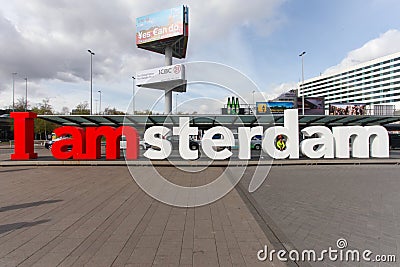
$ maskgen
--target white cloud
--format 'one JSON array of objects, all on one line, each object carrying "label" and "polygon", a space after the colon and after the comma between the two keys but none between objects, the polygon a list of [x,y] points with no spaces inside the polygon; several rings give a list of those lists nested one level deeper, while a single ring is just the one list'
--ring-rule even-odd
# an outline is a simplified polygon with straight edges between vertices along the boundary
[{"label": "white cloud", "polygon": [[395,53],[400,51],[400,46],[399,48],[400,40],[400,31],[395,29],[391,29],[384,33],[379,36],[379,37],[369,41],[359,48],[354,50],[350,51],[347,55],[338,65],[328,68],[323,74],[330,74],[341,70],[342,69],[355,65],[377,58]]},{"label": "white cloud", "polygon": [[[371,40],[367,42],[361,47],[354,50],[350,51],[344,59],[337,65],[331,67],[324,71],[323,74],[331,74],[346,68],[377,58],[392,54],[400,51],[400,31],[395,29],[391,29],[382,34],[377,38]],[[282,93],[298,87],[296,82],[286,82],[279,85],[271,86],[272,90],[266,93],[266,98],[271,99],[275,98]]]},{"label": "white cloud", "polygon": [[[208,0],[207,2],[201,1],[189,1],[191,21],[190,22],[196,35],[202,36],[203,41],[212,42],[216,39],[224,39],[234,28],[243,27],[249,31],[254,30],[260,34],[266,34],[272,31],[284,18],[277,10],[286,0],[254,0],[249,3],[245,3],[241,0],[219,1],[221,0]],[[246,34],[243,34],[243,38],[245,39]]]},{"label": "white cloud", "polygon": [[295,82],[285,82],[278,85],[272,85],[271,87],[272,89],[267,92],[261,93],[263,94],[259,96],[259,100],[257,100],[257,97],[255,97],[257,102],[258,101],[265,101],[264,99],[268,100],[272,100],[276,98],[283,93],[287,92],[293,89],[297,89],[298,88],[298,84]]},{"label": "white cloud", "polygon": [[[64,88],[51,88],[51,84],[59,87],[60,83],[79,84],[86,90],[89,77],[89,55],[86,49],[92,49],[96,54],[93,59],[94,82],[105,87],[112,88],[123,84],[122,88],[129,88],[131,75],[138,70],[155,67],[163,63],[163,56],[135,48],[135,18],[143,15],[183,4],[179,1],[171,0],[158,2],[125,0],[107,1],[88,0],[84,1],[72,0],[68,1],[38,0],[23,1],[16,0],[2,3],[0,14],[0,52],[0,88],[0,92],[10,92],[12,81],[11,72],[18,72],[21,77],[29,76],[32,102],[39,102],[42,95],[53,96],[67,94],[70,103],[78,103],[83,101],[79,96],[88,94],[73,95],[74,91],[67,92]],[[279,7],[287,0],[256,0],[246,4],[240,0],[222,1],[218,0],[194,1],[185,2],[190,8],[190,31],[188,55],[197,60],[201,60],[202,55],[208,55],[216,61],[225,62],[229,58],[232,63],[250,68],[252,59],[246,51],[246,31],[252,31],[260,35],[267,34],[280,25],[283,17],[279,15]],[[10,105],[10,97],[0,98],[0,106]],[[125,90],[115,88],[115,94],[126,97],[119,92]],[[233,47],[223,54],[219,53],[227,47]],[[118,107],[119,103],[110,104]],[[37,90],[32,88],[42,88]]]}]

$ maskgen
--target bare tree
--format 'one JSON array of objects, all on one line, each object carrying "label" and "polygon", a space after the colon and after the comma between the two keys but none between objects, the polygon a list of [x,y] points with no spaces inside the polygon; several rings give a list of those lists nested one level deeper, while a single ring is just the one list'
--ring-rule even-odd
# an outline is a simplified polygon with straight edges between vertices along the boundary
[{"label": "bare tree", "polygon": [[107,107],[106,109],[105,107],[104,114],[107,115],[125,115],[125,113],[121,111],[116,110],[115,106],[114,108]]},{"label": "bare tree", "polygon": [[147,109],[143,111],[137,111],[139,110],[135,111],[136,116],[137,115],[151,115],[153,114],[151,110]]},{"label": "bare tree", "polygon": [[64,115],[69,115],[70,113],[70,111],[68,107],[64,106],[61,111],[61,114]]},{"label": "bare tree", "polygon": [[88,115],[90,114],[89,105],[87,101],[83,102],[82,102],[77,105],[75,109],[72,110],[72,114],[81,115]]},{"label": "bare tree", "polygon": [[[36,139],[47,139],[48,133],[51,133],[57,126],[56,124],[52,123],[49,122],[44,119],[38,118],[35,122],[35,131]],[[41,103],[32,108],[32,111],[40,115],[50,115],[54,114],[53,108],[51,104],[49,99],[43,99]]]},{"label": "bare tree", "polygon": [[[24,97],[20,97],[22,98],[18,98],[15,104],[15,111],[20,111],[18,112],[25,111],[25,109],[26,101]],[[29,104],[28,107],[27,109],[29,109]]]}]

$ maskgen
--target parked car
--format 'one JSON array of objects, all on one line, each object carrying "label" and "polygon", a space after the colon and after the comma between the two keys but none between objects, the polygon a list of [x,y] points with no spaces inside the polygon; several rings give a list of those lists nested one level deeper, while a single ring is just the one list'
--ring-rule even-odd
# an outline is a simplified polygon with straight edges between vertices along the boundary
[{"label": "parked car", "polygon": [[390,134],[389,135],[389,145],[391,149],[400,148],[400,134],[396,134],[392,133]]},{"label": "parked car", "polygon": [[145,150],[149,149],[151,146],[152,145],[150,145],[144,141],[142,140],[140,140],[139,143],[140,149]]},{"label": "parked car", "polygon": [[[213,146],[213,148],[214,150],[219,152],[220,151],[224,150],[225,148],[229,148],[227,149],[231,150],[231,147],[219,146]],[[224,138],[222,134],[216,134],[211,138],[217,140],[219,139],[223,139]]]},{"label": "parked car", "polygon": [[[67,137],[63,136],[61,137],[59,137],[55,139],[46,141],[45,144],[45,148],[51,150],[52,145],[56,142],[60,140],[66,139],[71,137]],[[69,146],[68,149],[71,149],[72,147],[73,146]]]},{"label": "parked car", "polygon": [[[142,140],[139,141],[139,146],[141,150],[146,150],[150,148],[151,146],[149,144]],[[126,138],[125,136],[122,136],[120,142],[120,149],[126,149],[127,145]]]},{"label": "parked car", "polygon": [[[166,140],[170,141],[172,145],[172,149],[174,150],[178,150],[179,148],[179,136],[178,136],[171,135],[166,137]],[[198,141],[197,141],[192,138],[190,138],[189,141],[189,148],[192,150],[198,150],[200,145]]]},{"label": "parked car", "polygon": [[[262,136],[260,135],[256,135],[251,139],[251,143],[250,145],[252,150],[261,150],[262,148]],[[228,147],[229,150],[235,149],[239,149],[239,144],[237,134],[234,134],[235,145],[232,147]],[[224,137],[220,134],[217,134],[213,136],[213,139],[220,139]],[[216,150],[219,151],[220,151],[226,148],[227,147],[217,147]]]},{"label": "parked car", "polygon": [[262,136],[260,135],[256,135],[258,136],[254,136],[251,140],[251,149],[257,150],[261,150],[262,146]]}]

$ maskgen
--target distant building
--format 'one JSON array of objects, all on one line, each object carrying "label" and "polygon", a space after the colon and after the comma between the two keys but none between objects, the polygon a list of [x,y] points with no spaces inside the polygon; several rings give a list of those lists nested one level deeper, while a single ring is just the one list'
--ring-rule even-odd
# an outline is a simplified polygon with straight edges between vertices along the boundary
[{"label": "distant building", "polygon": [[297,104],[297,89],[293,89],[283,93],[276,98],[271,101],[288,101],[293,102],[296,106]]},{"label": "distant building", "polygon": [[[305,97],[304,102],[305,109],[304,110],[304,114],[307,115],[323,115],[325,114],[324,103],[324,97]],[[292,102],[293,104],[293,108],[295,108],[299,109],[299,115],[301,111],[302,113],[302,98],[297,97],[298,91],[297,89],[292,89],[288,91],[284,93],[283,93],[273,100],[271,101],[274,102]]]},{"label": "distant building", "polygon": [[400,110],[400,52],[379,58],[344,69],[331,74],[322,75],[304,81],[304,84],[299,83],[299,98],[304,93],[305,97],[325,97],[325,110],[329,110],[329,104],[338,103],[363,103],[367,105],[370,114],[379,113],[385,113],[381,115],[393,115],[395,110]]}]

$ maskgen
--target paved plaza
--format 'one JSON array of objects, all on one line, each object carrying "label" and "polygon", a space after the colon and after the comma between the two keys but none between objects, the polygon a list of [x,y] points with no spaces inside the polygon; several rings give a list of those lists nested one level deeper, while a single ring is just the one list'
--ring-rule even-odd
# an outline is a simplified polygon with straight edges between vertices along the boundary
[{"label": "paved plaza", "polygon": [[[336,242],[340,237],[347,240],[349,249],[370,250],[375,254],[394,254],[398,259],[400,244],[400,166],[394,161],[369,164],[366,160],[360,164],[345,160],[343,164],[322,162],[318,165],[308,164],[280,164],[276,161],[264,183],[255,193],[247,193],[247,186],[256,167],[248,167],[239,185],[223,198],[209,205],[196,208],[175,208],[161,203],[149,197],[134,182],[123,160],[112,166],[107,166],[106,161],[99,161],[99,166],[36,166],[33,160],[31,166],[0,167],[0,266],[276,266],[285,266],[276,260],[272,262],[257,262],[257,251],[266,245],[271,249],[303,250],[314,249],[318,252],[329,247],[336,248]],[[215,166],[198,173],[185,173],[173,167],[162,165],[155,167],[165,178],[178,185],[189,186],[200,186],[208,183],[224,171],[224,167]],[[395,264],[324,262],[289,262],[288,266],[397,266]],[[39,150],[40,160],[48,160],[47,150]],[[145,173],[148,166],[133,166],[134,171]],[[4,162],[8,162],[9,154],[3,153],[0,158]],[[397,158],[399,150],[390,152]]]},{"label": "paved plaza", "polygon": [[[336,241],[340,238],[346,238],[349,249],[370,250],[375,254],[394,254],[398,258],[396,263],[378,265],[380,266],[399,266],[400,249],[400,165],[342,165],[310,166],[288,166],[272,167],[270,174],[262,186],[252,194],[253,200],[257,208],[265,212],[265,221],[287,245],[288,249],[313,249],[320,251],[329,247],[336,248]],[[355,262],[351,264],[337,263],[329,265],[321,263],[312,263],[313,266],[354,266]],[[254,168],[250,166],[245,177],[248,181]],[[368,265],[364,262],[358,266],[378,266],[377,263]]]},{"label": "paved plaza", "polygon": [[[56,167],[0,167],[0,266],[273,266],[270,264],[257,262],[256,252],[265,245],[272,246],[235,189],[227,195],[218,201],[206,206],[195,208],[175,208],[161,203],[152,199],[139,189],[130,176],[126,166],[69,167],[60,166]],[[194,185],[204,183],[206,178],[221,172],[221,168],[210,168],[202,173],[187,175],[178,174],[176,169],[164,167],[164,175],[179,176],[175,181],[187,179]]]}]

